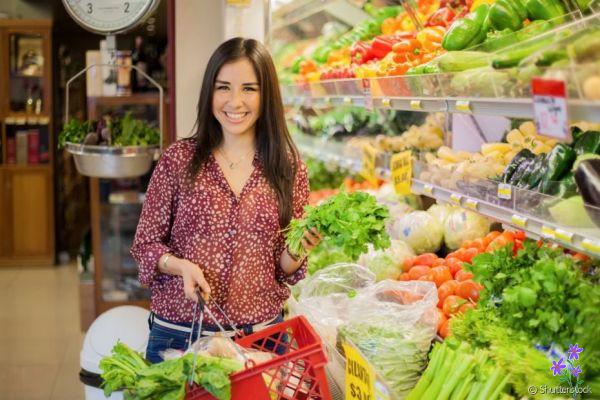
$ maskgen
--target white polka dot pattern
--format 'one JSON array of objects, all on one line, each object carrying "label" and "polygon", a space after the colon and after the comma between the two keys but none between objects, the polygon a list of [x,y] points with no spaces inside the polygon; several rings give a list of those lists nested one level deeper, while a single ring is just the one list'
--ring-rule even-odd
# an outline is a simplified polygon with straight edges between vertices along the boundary
[{"label": "white polka dot pattern", "polygon": [[[294,284],[305,277],[306,260],[295,274],[287,276],[280,266],[280,259],[285,247],[284,237],[279,228],[277,197],[264,176],[262,164],[258,156],[253,160],[254,170],[238,198],[231,190],[219,166],[213,157],[202,167],[194,184],[190,187],[184,183],[185,171],[194,152],[195,141],[189,139],[176,142],[165,151],[154,170],[147,192],[131,252],[139,267],[139,281],[151,289],[151,309],[159,316],[175,322],[191,322],[194,304],[183,296],[183,278],[161,273],[156,266],[162,254],[169,252],[199,265],[211,287],[213,297],[236,324],[253,324],[272,319],[279,313],[290,292],[285,283]],[[301,163],[294,185],[293,200],[293,217],[299,219],[308,200],[309,189],[306,166]],[[211,311],[224,323],[222,316],[211,306]],[[214,324],[205,317],[205,323]]]}]

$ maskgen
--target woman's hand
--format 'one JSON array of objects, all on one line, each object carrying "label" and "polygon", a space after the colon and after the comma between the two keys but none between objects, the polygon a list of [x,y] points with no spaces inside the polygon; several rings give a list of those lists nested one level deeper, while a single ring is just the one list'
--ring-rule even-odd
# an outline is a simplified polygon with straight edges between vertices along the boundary
[{"label": "woman's hand", "polygon": [[195,302],[199,300],[197,296],[196,288],[200,288],[202,296],[206,302],[211,292],[210,286],[204,277],[204,274],[199,266],[188,261],[183,267],[181,271],[181,275],[183,279],[183,284],[185,297]]},{"label": "woman's hand", "polygon": [[315,227],[310,230],[305,231],[301,243],[303,247],[307,254],[311,252],[314,248],[318,246],[322,240],[322,237]]}]

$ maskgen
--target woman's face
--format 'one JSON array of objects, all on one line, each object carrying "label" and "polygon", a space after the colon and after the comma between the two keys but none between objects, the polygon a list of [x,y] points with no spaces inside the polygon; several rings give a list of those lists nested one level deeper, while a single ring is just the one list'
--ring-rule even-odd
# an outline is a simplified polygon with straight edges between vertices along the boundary
[{"label": "woman's face", "polygon": [[246,57],[236,61],[222,65],[215,82],[212,105],[213,114],[220,124],[225,135],[235,135],[254,134],[254,128],[260,112],[260,90],[258,80],[251,63]]}]

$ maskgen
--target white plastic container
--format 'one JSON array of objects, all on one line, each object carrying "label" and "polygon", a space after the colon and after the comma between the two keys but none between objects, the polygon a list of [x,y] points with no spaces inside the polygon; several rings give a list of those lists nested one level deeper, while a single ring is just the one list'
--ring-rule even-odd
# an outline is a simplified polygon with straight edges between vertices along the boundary
[{"label": "white plastic container", "polygon": [[[120,340],[135,351],[144,352],[147,345],[149,332],[148,323],[149,311],[143,308],[135,306],[120,306],[107,311],[99,316],[92,324],[86,334],[80,356],[81,371],[80,380],[84,383],[85,395],[85,400],[107,400],[100,386],[101,381],[99,363],[102,358],[111,354],[112,347]],[[115,392],[108,398],[112,400],[123,400],[123,392]]]}]

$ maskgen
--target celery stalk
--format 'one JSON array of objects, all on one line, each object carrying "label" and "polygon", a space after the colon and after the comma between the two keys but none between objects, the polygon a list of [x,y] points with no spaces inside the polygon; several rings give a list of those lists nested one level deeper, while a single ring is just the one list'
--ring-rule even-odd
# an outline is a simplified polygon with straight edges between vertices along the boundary
[{"label": "celery stalk", "polygon": [[461,362],[462,358],[458,351],[453,351],[446,357],[440,371],[436,374],[434,379],[432,379],[432,383],[427,389],[423,396],[423,400],[431,399],[432,400],[437,400],[438,396],[442,389],[450,374]]},{"label": "celery stalk", "polygon": [[507,374],[497,386],[490,397],[489,400],[493,400],[498,398],[505,387],[509,380],[511,375]]},{"label": "celery stalk", "polygon": [[458,386],[460,386],[459,383],[470,371],[474,365],[474,358],[469,355],[463,355],[460,363],[457,368],[452,370],[452,375],[447,379],[442,388],[436,399],[441,400],[447,400],[454,389]]},{"label": "celery stalk", "polygon": [[479,400],[489,400],[490,398],[489,396],[493,389],[501,378],[501,374],[502,370],[499,368],[494,368],[492,373],[485,382],[485,383],[478,397]]},{"label": "celery stalk", "polygon": [[483,387],[483,384],[479,382],[475,382],[472,387],[466,400],[476,400],[478,395]]},{"label": "celery stalk", "polygon": [[450,351],[445,345],[436,345],[432,350],[429,364],[425,371],[413,389],[407,397],[406,400],[420,400],[429,386],[431,385],[433,379],[439,372],[440,366],[448,355],[446,354]]},{"label": "celery stalk", "polygon": [[450,400],[465,400],[472,386],[472,383],[475,377],[474,373],[470,373],[453,392]]}]

